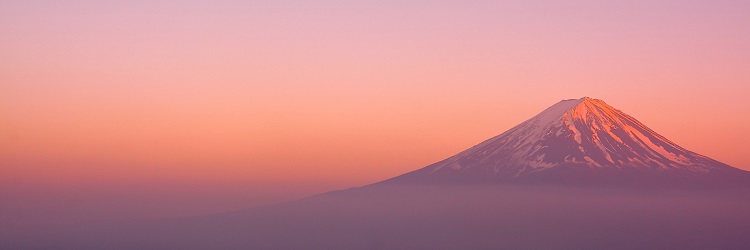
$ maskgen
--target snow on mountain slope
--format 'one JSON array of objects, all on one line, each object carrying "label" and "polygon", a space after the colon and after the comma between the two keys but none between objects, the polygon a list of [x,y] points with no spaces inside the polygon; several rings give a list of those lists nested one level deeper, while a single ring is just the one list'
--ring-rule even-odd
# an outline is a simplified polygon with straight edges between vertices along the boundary
[{"label": "snow on mountain slope", "polygon": [[537,179],[541,178],[555,182],[592,181],[591,178],[600,178],[595,182],[608,182],[607,178],[619,179],[662,178],[681,176],[693,177],[740,174],[747,176],[747,172],[732,167],[680,147],[647,127],[634,118],[600,100],[585,97],[580,99],[563,100],[530,119],[503,133],[449,158],[423,168],[386,181],[384,182],[437,181],[446,182],[462,180],[462,182]]}]

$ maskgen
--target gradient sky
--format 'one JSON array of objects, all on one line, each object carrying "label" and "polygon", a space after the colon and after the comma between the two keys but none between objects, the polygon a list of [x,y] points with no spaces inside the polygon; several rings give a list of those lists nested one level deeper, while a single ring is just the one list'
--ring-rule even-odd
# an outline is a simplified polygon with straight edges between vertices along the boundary
[{"label": "gradient sky", "polygon": [[[0,179],[6,195],[20,195],[32,189],[40,195],[52,189],[62,190],[60,197],[90,189],[113,190],[99,194],[165,192],[211,196],[216,210],[371,183],[436,162],[508,129],[564,98],[597,97],[633,116],[681,146],[739,168],[750,170],[747,142],[750,138],[750,1],[329,1],[0,1]],[[248,193],[265,197],[252,200]]]}]

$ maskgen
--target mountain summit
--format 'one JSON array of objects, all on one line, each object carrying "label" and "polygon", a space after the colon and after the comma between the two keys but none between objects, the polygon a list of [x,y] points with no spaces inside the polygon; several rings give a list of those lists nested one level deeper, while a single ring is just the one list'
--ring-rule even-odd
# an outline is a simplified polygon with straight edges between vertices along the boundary
[{"label": "mountain summit", "polygon": [[741,184],[750,180],[748,172],[727,165],[683,148],[650,129],[634,118],[600,100],[585,97],[561,101],[528,120],[495,137],[491,138],[456,155],[418,170],[384,181],[379,183],[433,183],[437,184],[502,182],[509,183],[604,184],[625,183],[647,183],[661,185],[706,183]]}]

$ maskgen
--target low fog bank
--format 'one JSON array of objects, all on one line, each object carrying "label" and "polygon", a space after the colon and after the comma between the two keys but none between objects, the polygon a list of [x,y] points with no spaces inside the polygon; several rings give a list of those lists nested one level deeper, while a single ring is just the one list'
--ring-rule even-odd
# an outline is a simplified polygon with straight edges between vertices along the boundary
[{"label": "low fog bank", "polygon": [[88,224],[100,222],[111,226],[124,221],[145,220],[193,216],[218,213],[291,201],[336,188],[350,186],[351,184],[328,182],[279,182],[186,180],[147,180],[133,181],[104,179],[96,181],[59,182],[45,182],[38,180],[4,178],[0,175],[0,249],[9,242],[17,242],[21,239],[33,242],[38,241],[40,233],[56,235],[68,231],[70,227],[79,227],[83,222]]},{"label": "low fog bank", "polygon": [[70,249],[90,248],[109,249],[427,249],[642,249],[646,248],[695,249],[750,249],[750,189],[637,189],[541,187],[514,185],[502,186],[461,186],[447,187],[391,185],[360,188],[331,192],[287,203],[227,213],[167,220],[137,221],[114,223],[82,224],[62,230],[4,240],[1,248]]}]

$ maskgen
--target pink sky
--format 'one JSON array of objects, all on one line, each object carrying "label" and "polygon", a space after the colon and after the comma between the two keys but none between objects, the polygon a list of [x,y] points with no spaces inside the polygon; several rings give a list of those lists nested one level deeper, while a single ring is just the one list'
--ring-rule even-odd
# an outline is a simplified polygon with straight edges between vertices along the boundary
[{"label": "pink sky", "polygon": [[[121,190],[146,185],[173,191],[186,186],[207,195],[228,191],[289,197],[371,183],[436,162],[510,128],[560,100],[587,96],[598,98],[626,112],[683,147],[742,169],[750,170],[746,141],[750,141],[750,28],[750,1],[626,1],[619,3],[592,1],[339,1],[152,1],[0,1],[0,180],[6,187],[44,185],[65,190],[81,190],[93,187]],[[228,195],[222,208],[250,205],[231,203],[239,195]]]}]

